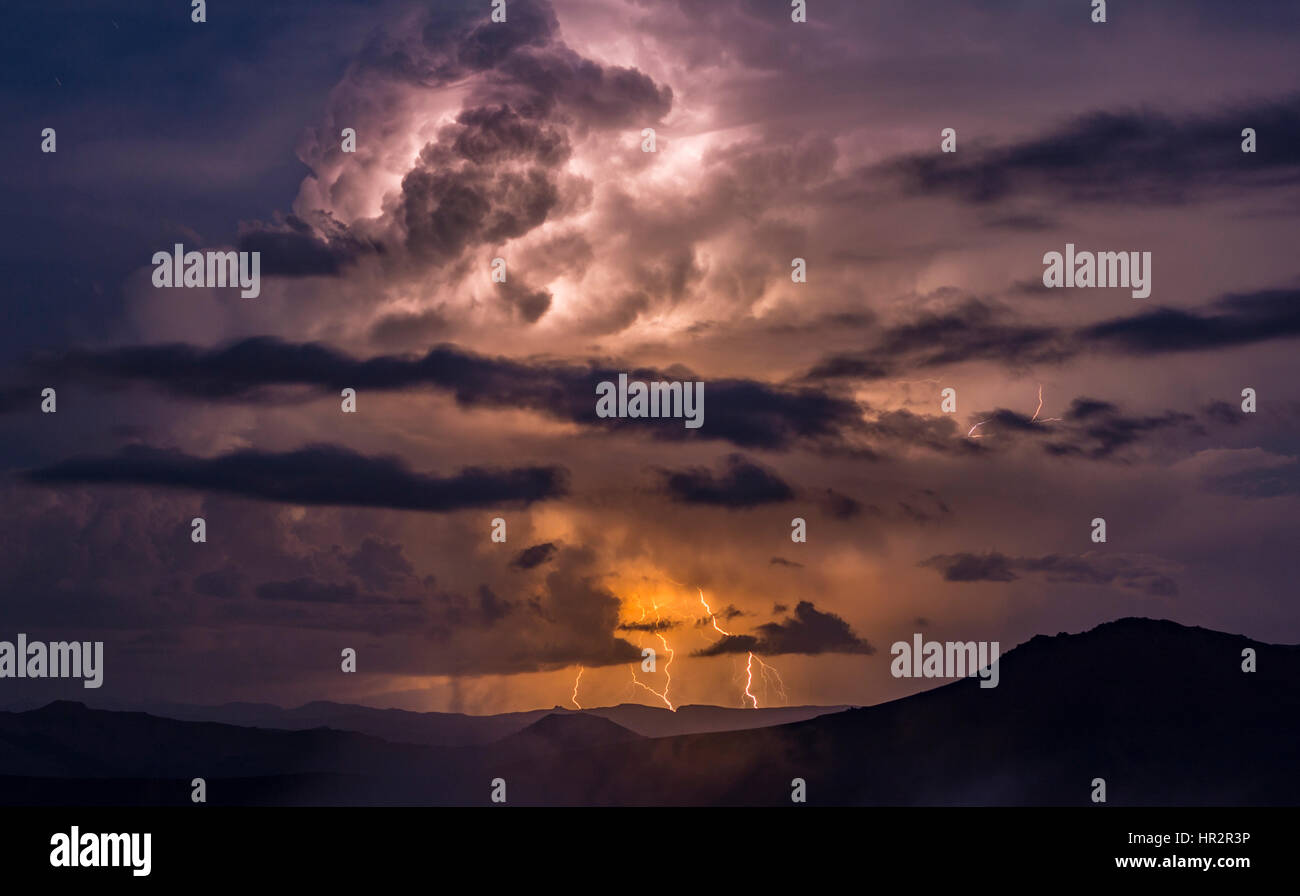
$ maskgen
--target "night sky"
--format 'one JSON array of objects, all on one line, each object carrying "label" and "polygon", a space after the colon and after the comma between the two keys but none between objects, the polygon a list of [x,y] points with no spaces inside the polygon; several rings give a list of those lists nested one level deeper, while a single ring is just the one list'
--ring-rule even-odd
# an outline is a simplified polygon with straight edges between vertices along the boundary
[{"label": "night sky", "polygon": [[[1131,615],[1165,618],[1277,642],[1299,642],[1300,398],[1295,341],[1300,335],[1300,6],[1288,0],[1111,3],[1106,24],[1093,24],[1087,0],[892,3],[811,0],[805,25],[779,0],[508,0],[508,22],[491,24],[489,1],[211,3],[200,25],[184,2],[50,2],[10,10],[0,42],[5,323],[0,329],[0,637],[104,640],[104,684],[0,680],[0,705],[31,705],[53,696],[122,702],[331,701],[485,713],[570,703],[580,668],[580,704],[740,704],[751,652],[781,674],[757,683],[760,705],[874,703],[934,684],[889,676],[889,644],[912,637],[1019,642]],[[618,376],[705,382],[705,425],[595,417],[595,385]],[[151,257],[176,245],[261,252],[261,290],[153,287]],[[1043,287],[1044,253],[1079,250],[1151,252],[1151,291]],[[662,653],[656,674],[638,671],[644,646]],[[342,648],[357,649],[357,673],[340,671]],[[41,129],[57,130],[57,153],[41,153]],[[57,413],[40,412],[44,387],[57,389]],[[939,152],[942,129],[956,129],[957,152]],[[807,520],[807,543],[791,542],[792,518]],[[357,413],[341,412],[342,389],[357,389]],[[791,282],[791,259],[806,259],[807,283]],[[206,519],[207,543],[191,542],[192,518]],[[506,544],[489,539],[494,517],[507,520]],[[356,129],[356,153],[341,152],[341,129]],[[1091,541],[1093,518],[1106,519],[1107,543]],[[940,409],[943,388],[956,389],[956,414]],[[1257,130],[1257,152],[1242,152],[1242,129]],[[507,260],[508,282],[491,281],[496,257]],[[1258,411],[1242,412],[1245,387],[1257,390]],[[642,152],[642,129],[655,129],[656,152]]]}]

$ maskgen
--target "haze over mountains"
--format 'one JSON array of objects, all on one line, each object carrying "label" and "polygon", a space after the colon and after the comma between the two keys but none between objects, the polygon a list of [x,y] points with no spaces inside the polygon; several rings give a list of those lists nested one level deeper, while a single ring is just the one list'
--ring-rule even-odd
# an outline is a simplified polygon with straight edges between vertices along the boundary
[{"label": "haze over mountains", "polygon": [[[680,734],[653,707],[618,707],[581,713],[559,709],[481,718],[313,704],[290,711],[239,703],[215,708],[227,721],[199,721],[96,709],[64,701],[26,712],[0,714],[0,802],[7,804],[189,804],[191,778],[205,777],[210,804],[489,804],[490,780],[505,778],[511,805],[789,805],[792,779],[805,779],[809,803],[912,805],[1089,805],[1092,779],[1105,778],[1109,805],[1292,805],[1300,803],[1300,646],[1268,645],[1237,636],[1155,620],[1128,618],[1080,634],[1037,637],[1002,656],[1000,686],[987,690],[968,678],[886,704],[857,709],[795,707],[789,714],[697,707],[682,709],[679,730],[734,723],[732,713],[749,713],[766,727]],[[1259,671],[1242,672],[1242,649],[1255,649]],[[365,732],[310,725],[326,719],[364,726]],[[305,730],[249,727],[252,719],[292,724]]]}]

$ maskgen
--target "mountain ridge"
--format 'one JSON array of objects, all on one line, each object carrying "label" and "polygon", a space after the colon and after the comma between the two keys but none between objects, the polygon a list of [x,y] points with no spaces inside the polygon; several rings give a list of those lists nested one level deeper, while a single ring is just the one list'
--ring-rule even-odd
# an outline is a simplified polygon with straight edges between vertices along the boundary
[{"label": "mountain ridge", "polygon": [[[191,776],[206,777],[212,802],[259,804],[485,804],[491,779],[508,779],[512,805],[789,805],[793,780],[805,781],[809,802],[852,805],[1091,805],[1091,781],[1106,779],[1109,803],[1136,805],[1300,805],[1300,645],[1270,645],[1240,636],[1159,620],[1128,618],[1081,633],[1036,637],[1002,655],[999,687],[984,689],[971,677],[883,703],[767,727],[647,738],[591,713],[546,710],[526,731],[489,745],[435,746],[391,742],[370,735],[324,728],[288,732],[99,710],[59,700],[37,710],[0,715],[0,802],[12,804],[109,799],[185,803]],[[1256,649],[1258,672],[1241,671],[1241,650]]]}]

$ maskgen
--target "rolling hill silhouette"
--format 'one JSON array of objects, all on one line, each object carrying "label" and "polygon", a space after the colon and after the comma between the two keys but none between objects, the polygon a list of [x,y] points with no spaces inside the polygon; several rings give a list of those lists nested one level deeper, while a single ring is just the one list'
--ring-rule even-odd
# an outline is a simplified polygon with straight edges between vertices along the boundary
[{"label": "rolling hill silhouette", "polygon": [[[266,703],[230,703],[214,706],[167,703],[135,704],[102,704],[102,708],[143,712],[156,716],[189,721],[204,721],[251,727],[296,730],[324,727],[368,734],[394,742],[443,746],[468,746],[496,742],[556,713],[580,714],[565,707],[481,716],[454,713],[420,712],[317,701],[290,710]],[[675,710],[632,703],[582,710],[581,714],[602,717],[640,735],[650,737],[748,729],[799,721],[848,708],[843,706],[809,706],[750,709],[688,705]]]},{"label": "rolling hill silhouette", "polygon": [[[1268,645],[1237,636],[1155,620],[1128,618],[1080,634],[1037,637],[1002,656],[1000,686],[986,690],[969,678],[881,705],[827,714],[798,722],[756,729],[648,738],[593,713],[551,712],[493,743],[456,746],[393,743],[370,735],[324,728],[299,731],[267,730],[90,709],[64,701],[24,713],[0,713],[0,802],[8,804],[85,804],[188,803],[191,777],[206,777],[211,803],[280,804],[487,804],[491,779],[507,779],[510,804],[609,805],[635,804],[790,805],[791,779],[804,778],[809,803],[908,805],[1090,805],[1091,780],[1104,777],[1111,805],[1295,805],[1300,802],[1300,646]],[[1243,673],[1240,654],[1247,646],[1257,651],[1258,672]]]},{"label": "rolling hill silhouette", "polygon": [[499,752],[508,752],[513,756],[526,756],[546,752],[552,753],[591,749],[640,740],[640,736],[609,720],[596,715],[557,713],[546,716],[519,732],[493,746]]}]

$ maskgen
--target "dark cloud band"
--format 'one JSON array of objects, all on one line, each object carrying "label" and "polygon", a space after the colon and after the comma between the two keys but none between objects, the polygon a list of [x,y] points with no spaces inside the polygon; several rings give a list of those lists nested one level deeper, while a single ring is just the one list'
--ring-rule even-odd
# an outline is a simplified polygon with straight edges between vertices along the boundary
[{"label": "dark cloud band", "polygon": [[411,472],[396,458],[366,456],[332,445],[314,445],[283,453],[243,450],[207,459],[174,451],[131,446],[112,456],[73,458],[26,473],[27,480],[52,486],[66,483],[144,485],[200,490],[296,504],[376,507],[437,512],[511,504],[527,504],[564,495],[567,472],[560,467],[532,467],[503,470],[467,468],[452,476],[439,477]]}]

